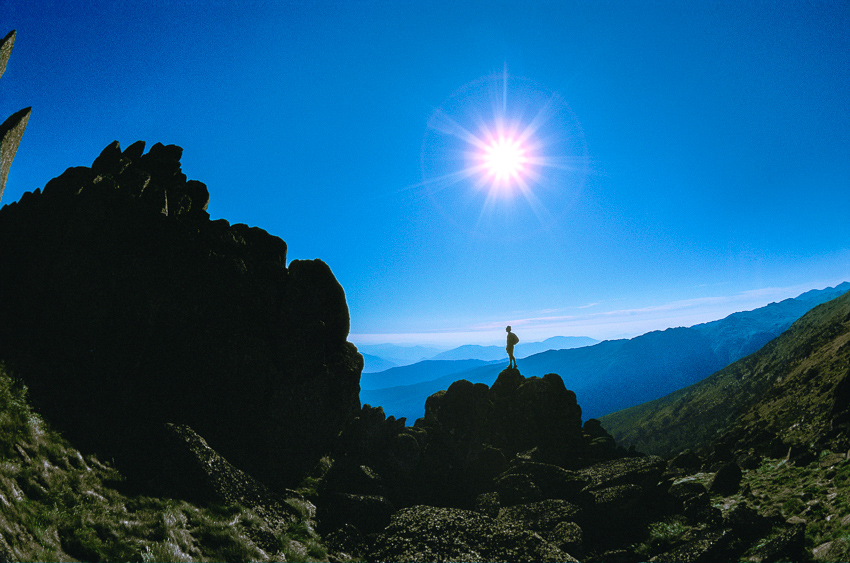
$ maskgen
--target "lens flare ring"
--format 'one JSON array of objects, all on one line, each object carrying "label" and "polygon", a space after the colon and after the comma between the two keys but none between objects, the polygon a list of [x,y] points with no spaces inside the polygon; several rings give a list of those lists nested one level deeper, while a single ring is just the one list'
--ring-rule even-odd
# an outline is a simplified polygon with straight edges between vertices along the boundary
[{"label": "lens flare ring", "polygon": [[[565,214],[583,187],[588,167],[588,154],[582,129],[570,109],[560,97],[529,80],[510,76],[504,72],[482,78],[463,87],[432,113],[423,141],[421,157],[423,181],[420,185],[443,214],[459,225],[480,233],[498,235],[506,227],[530,229],[532,220],[540,228],[550,228]],[[476,209],[480,210],[475,221],[469,220]]]}]

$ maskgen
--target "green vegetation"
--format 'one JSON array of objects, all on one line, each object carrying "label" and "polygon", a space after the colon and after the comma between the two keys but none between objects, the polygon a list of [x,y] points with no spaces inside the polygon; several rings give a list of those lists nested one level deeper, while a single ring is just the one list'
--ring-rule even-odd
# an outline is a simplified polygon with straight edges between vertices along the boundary
[{"label": "green vegetation", "polygon": [[253,512],[239,505],[216,505],[198,506],[179,499],[128,496],[115,489],[124,479],[117,470],[91,456],[84,457],[48,426],[32,409],[27,401],[26,387],[12,377],[0,365],[0,478],[0,560],[66,561],[74,559],[85,561],[255,561],[274,560],[327,561],[327,553],[314,529],[308,509],[282,533],[276,534]]},{"label": "green vegetation", "polygon": [[676,516],[662,521],[651,523],[648,528],[648,537],[646,541],[636,547],[636,554],[649,558],[653,555],[666,552],[685,542],[693,529],[685,523],[684,517]]},{"label": "green vegetation", "polygon": [[[850,537],[850,506],[848,499],[850,495],[850,462],[843,456],[833,464],[815,462],[808,466],[798,466],[775,459],[765,459],[759,468],[745,472],[741,485],[741,493],[725,501],[725,507],[731,507],[738,503],[746,503],[754,507],[760,514],[780,516],[784,519],[795,517],[806,524],[806,546],[812,548],[829,541]],[[826,461],[822,455],[821,461]]]},{"label": "green vegetation", "polygon": [[[672,456],[686,449],[698,450],[736,427],[742,435],[763,436],[762,432],[777,435],[785,444],[812,444],[830,428],[828,416],[836,384],[845,377],[847,363],[850,359],[850,292],[815,308],[795,322],[787,331],[755,353],[734,363],[693,385],[656,400],[600,417],[601,425],[624,447],[634,446],[640,452],[665,456]],[[749,446],[764,446],[760,437]]]}]

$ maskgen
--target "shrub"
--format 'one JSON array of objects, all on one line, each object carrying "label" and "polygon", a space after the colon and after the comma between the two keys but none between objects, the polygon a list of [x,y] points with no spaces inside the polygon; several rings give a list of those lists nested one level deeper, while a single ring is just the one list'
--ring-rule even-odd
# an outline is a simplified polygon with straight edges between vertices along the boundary
[{"label": "shrub", "polygon": [[782,511],[785,515],[789,516],[793,515],[797,515],[803,511],[806,507],[805,503],[798,498],[790,498],[783,503],[782,507]]}]

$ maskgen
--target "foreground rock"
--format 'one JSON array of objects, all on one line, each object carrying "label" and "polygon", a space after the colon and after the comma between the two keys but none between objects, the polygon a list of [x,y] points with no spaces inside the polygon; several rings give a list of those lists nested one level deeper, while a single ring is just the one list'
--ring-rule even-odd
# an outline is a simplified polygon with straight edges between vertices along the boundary
[{"label": "foreground rock", "polygon": [[115,141],[88,167],[71,168],[45,186],[0,209],[0,357],[25,374],[35,403],[56,426],[84,450],[97,450],[114,459],[129,473],[149,478],[150,464],[163,449],[152,430],[167,422],[191,425],[215,450],[239,467],[275,488],[294,484],[328,449],[346,421],[358,412],[361,357],[347,340],[349,317],[344,292],[326,264],[318,260],[286,262],[286,243],[262,230],[221,220],[211,221],[206,211],[209,195],[204,183],[186,179],[180,168],[181,147],[156,144],[145,154],[143,141],[122,149]]},{"label": "foreground rock", "polygon": [[376,538],[370,560],[375,561],[425,561],[440,562],[461,561],[478,562],[501,561],[529,562],[540,561],[565,562],[577,560],[544,539],[538,534],[515,522],[493,519],[477,513],[458,509],[417,506],[398,511],[385,531]]},{"label": "foreground rock", "polygon": [[731,463],[702,475],[702,460],[694,453],[669,461],[657,456],[642,456],[619,449],[597,420],[581,423],[581,409],[558,375],[525,378],[517,370],[504,370],[492,387],[460,381],[427,399],[426,416],[411,428],[367,404],[341,434],[329,469],[322,475],[317,501],[319,526],[333,549],[371,561],[648,561],[761,561],[804,559],[803,527],[776,517],[761,516],[744,503],[724,512],[714,506],[739,493],[741,468]]}]

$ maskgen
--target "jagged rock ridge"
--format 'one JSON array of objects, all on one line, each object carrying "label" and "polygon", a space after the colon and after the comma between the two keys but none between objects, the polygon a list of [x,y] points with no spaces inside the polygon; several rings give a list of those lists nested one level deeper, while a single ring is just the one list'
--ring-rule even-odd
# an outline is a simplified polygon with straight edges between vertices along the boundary
[{"label": "jagged rock ridge", "polygon": [[70,168],[48,184],[0,210],[0,354],[24,373],[38,409],[82,448],[101,450],[145,476],[144,461],[157,453],[162,423],[188,424],[232,463],[273,486],[289,485],[321,456],[344,424],[359,408],[359,378],[363,360],[347,340],[349,317],[344,292],[326,264],[318,260],[286,262],[286,243],[260,229],[211,219],[206,211],[209,195],[204,183],[187,179],[180,166],[181,147],[156,143],[146,154],[142,141],[123,149],[114,141],[87,167]]},{"label": "jagged rock ridge", "polygon": [[[340,436],[339,443],[321,477],[316,504],[320,529],[333,550],[371,561],[640,561],[730,561],[748,557],[755,561],[796,560],[803,556],[803,527],[786,523],[779,517],[758,515],[744,504],[724,513],[712,505],[718,495],[736,495],[740,484],[740,467],[705,468],[717,474],[710,486],[694,481],[703,461],[669,463],[662,458],[623,451],[595,419],[581,424],[581,408],[558,374],[525,378],[516,369],[505,369],[492,387],[461,380],[427,399],[426,415],[411,428],[367,404]],[[681,533],[662,542],[653,539],[652,528],[677,526]]]}]

